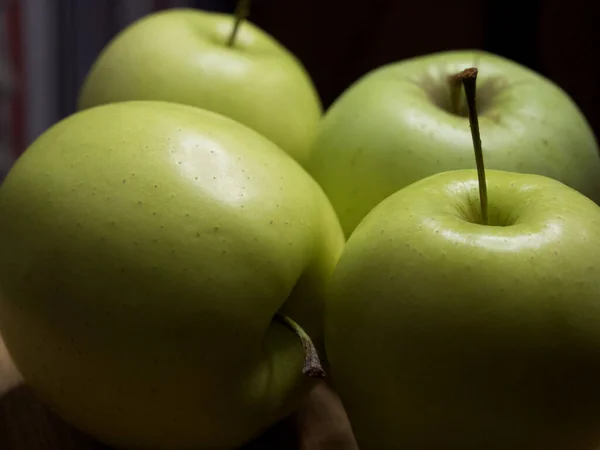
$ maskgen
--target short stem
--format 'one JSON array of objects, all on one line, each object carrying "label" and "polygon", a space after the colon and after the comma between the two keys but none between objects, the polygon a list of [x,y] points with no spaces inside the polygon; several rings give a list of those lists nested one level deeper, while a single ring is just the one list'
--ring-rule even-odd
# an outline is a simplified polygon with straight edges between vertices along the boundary
[{"label": "short stem", "polygon": [[451,108],[451,112],[456,115],[459,115],[460,102],[461,88],[461,82],[460,78],[456,75],[449,77],[450,93]]},{"label": "short stem", "polygon": [[233,47],[241,24],[249,15],[250,9],[251,0],[238,0],[235,11],[234,15],[235,19],[234,26],[232,31],[227,42],[227,47]]},{"label": "short stem", "polygon": [[487,191],[481,139],[480,135],[476,103],[476,82],[478,71],[475,67],[466,69],[457,75],[464,87],[468,109],[468,113],[471,132],[475,155],[478,176],[481,211],[481,220],[484,225],[488,225],[488,206]]},{"label": "short stem", "polygon": [[278,313],[274,319],[278,321],[297,335],[301,342],[305,352],[305,360],[303,369],[303,373],[305,376],[322,378],[325,377],[325,372],[321,364],[318,353],[311,339],[301,326],[288,316]]}]

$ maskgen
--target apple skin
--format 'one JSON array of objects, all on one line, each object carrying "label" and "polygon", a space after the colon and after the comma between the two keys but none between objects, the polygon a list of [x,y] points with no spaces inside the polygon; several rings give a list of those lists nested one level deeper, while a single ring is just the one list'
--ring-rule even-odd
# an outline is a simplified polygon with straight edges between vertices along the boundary
[{"label": "apple skin", "polygon": [[235,449],[293,410],[314,383],[302,375],[304,352],[296,334],[271,320],[278,310],[297,320],[321,347],[325,287],[345,241],[333,209],[317,183],[288,155],[263,136],[226,117],[189,106],[156,102],[126,102],[96,107],[66,118],[39,137],[15,164],[0,190],[0,325],[6,344],[27,384],[64,419],[102,441],[119,448],[152,449]]},{"label": "apple skin", "polygon": [[431,54],[385,65],[367,74],[347,89],[326,112],[316,136],[307,168],[324,189],[334,206],[348,237],[361,219],[379,202],[399,189],[429,175],[450,170],[474,168],[470,130],[464,104],[460,115],[450,113],[450,89],[446,77],[474,65],[478,67],[478,108],[486,168],[543,175],[559,180],[598,202],[600,198],[600,160],[597,142],[589,125],[579,109],[564,91],[544,77],[514,62],[486,52],[465,50]]},{"label": "apple skin", "polygon": [[487,170],[490,226],[480,226],[477,175],[475,170],[460,170],[429,176],[388,197],[367,215],[347,242],[331,281],[325,320],[325,339],[333,381],[346,408],[361,450],[409,449],[414,450],[532,450],[588,450],[597,447],[600,431],[600,207],[580,193],[555,180],[541,176]]},{"label": "apple skin", "polygon": [[79,110],[102,104],[130,100],[160,100],[192,105],[220,113],[244,124],[266,136],[302,164],[306,162],[308,151],[322,114],[322,105],[311,79],[299,60],[272,37],[251,22],[245,21],[241,24],[233,48],[227,47],[226,43],[234,24],[233,15],[190,9],[175,8],[151,14],[135,22],[121,32],[104,48],[91,68],[80,91],[78,106]]}]

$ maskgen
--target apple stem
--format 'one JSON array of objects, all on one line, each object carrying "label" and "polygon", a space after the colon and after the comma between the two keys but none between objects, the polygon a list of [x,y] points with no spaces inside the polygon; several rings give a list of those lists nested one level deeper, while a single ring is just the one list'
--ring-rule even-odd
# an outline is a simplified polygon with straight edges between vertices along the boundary
[{"label": "apple stem", "polygon": [[241,24],[249,15],[250,11],[251,0],[238,0],[235,10],[234,14],[235,18],[234,25],[233,29],[229,37],[227,44],[228,47],[233,47]]},{"label": "apple stem", "polygon": [[465,91],[466,100],[468,108],[468,114],[475,155],[478,176],[481,211],[481,220],[484,225],[488,225],[488,204],[486,180],[482,146],[476,104],[476,83],[478,72],[478,68],[472,67],[461,71],[456,77],[461,81]]},{"label": "apple stem", "polygon": [[318,353],[311,339],[301,326],[288,316],[278,313],[275,318],[278,321],[287,328],[294,332],[297,335],[301,342],[305,352],[305,358],[303,372],[304,376],[323,378],[325,377],[325,372],[321,364]]},{"label": "apple stem", "polygon": [[450,90],[451,110],[452,114],[458,115],[459,113],[460,100],[461,90],[461,81],[458,75],[454,75],[449,77]]}]

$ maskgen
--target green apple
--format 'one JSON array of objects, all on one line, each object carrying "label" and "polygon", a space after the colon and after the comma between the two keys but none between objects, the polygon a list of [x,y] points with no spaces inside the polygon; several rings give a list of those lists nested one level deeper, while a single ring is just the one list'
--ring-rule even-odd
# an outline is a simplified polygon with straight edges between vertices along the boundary
[{"label": "green apple", "polygon": [[350,237],[332,277],[326,312],[326,346],[335,384],[345,406],[361,450],[409,449],[414,450],[592,450],[600,440],[600,221],[600,207],[579,192],[554,179],[539,175],[493,170],[485,172],[479,163],[477,171],[465,169],[430,175],[389,196],[368,213]]},{"label": "green apple", "polygon": [[[30,146],[13,167],[0,190],[0,327],[8,348],[26,383],[63,418],[104,442],[120,448],[151,449],[234,449],[290,413],[313,384],[302,372],[304,354],[300,340],[287,328],[297,322],[321,347],[324,289],[345,241],[337,217],[320,187],[292,158],[260,134],[222,115],[175,103],[133,101],[100,106],[74,114],[49,129]],[[283,313],[289,321],[276,320]]]},{"label": "green apple", "polygon": [[600,208],[581,194],[555,180],[537,175],[488,171],[491,227],[477,224],[477,174],[470,169],[433,175],[392,195],[370,212],[349,239],[333,277],[326,319],[326,347],[335,386],[345,406],[361,450],[409,449],[414,450],[589,450],[597,447],[600,433]]},{"label": "green apple", "polygon": [[301,163],[306,163],[309,148],[322,114],[320,99],[308,74],[299,60],[272,37],[255,25],[246,21],[240,24],[232,15],[199,10],[174,8],[151,14],[135,22],[121,32],[104,48],[91,68],[81,89],[78,106],[80,110],[101,104],[129,100],[159,100],[192,105],[223,114],[244,124],[264,135]]},{"label": "green apple", "polygon": [[427,176],[444,171],[472,168],[472,156],[464,102],[454,111],[449,76],[475,63],[480,68],[479,99],[481,129],[486,137],[485,144],[487,166],[492,169],[541,175],[557,179],[596,201],[600,201],[600,160],[597,143],[590,127],[579,109],[564,91],[544,77],[509,60],[482,51],[452,51],[417,57],[381,67],[367,74],[344,92],[325,114],[319,129],[306,167],[323,188],[333,204],[347,236],[376,204],[399,189]]}]

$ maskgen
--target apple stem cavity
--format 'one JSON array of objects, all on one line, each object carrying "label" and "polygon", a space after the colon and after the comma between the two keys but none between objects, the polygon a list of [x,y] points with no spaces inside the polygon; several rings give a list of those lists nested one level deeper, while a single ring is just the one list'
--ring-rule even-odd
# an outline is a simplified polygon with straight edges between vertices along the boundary
[{"label": "apple stem cavity", "polygon": [[459,115],[460,111],[460,102],[461,88],[462,86],[461,81],[458,75],[454,75],[449,77],[450,92],[451,112],[456,115]]},{"label": "apple stem cavity", "polygon": [[234,16],[234,26],[232,31],[227,42],[227,47],[233,47],[240,27],[242,22],[249,16],[250,10],[251,0],[238,0],[235,11]]},{"label": "apple stem cavity", "polygon": [[488,225],[488,206],[487,189],[481,139],[476,104],[476,83],[478,72],[478,68],[472,67],[464,70],[455,76],[461,81],[464,88],[468,110],[469,121],[475,156],[478,177],[481,211],[481,220],[483,225]]},{"label": "apple stem cavity", "polygon": [[325,377],[325,372],[321,364],[318,353],[311,339],[301,326],[288,316],[278,313],[274,319],[279,322],[297,335],[301,342],[305,352],[305,358],[303,370],[303,374],[308,377],[323,378]]}]

